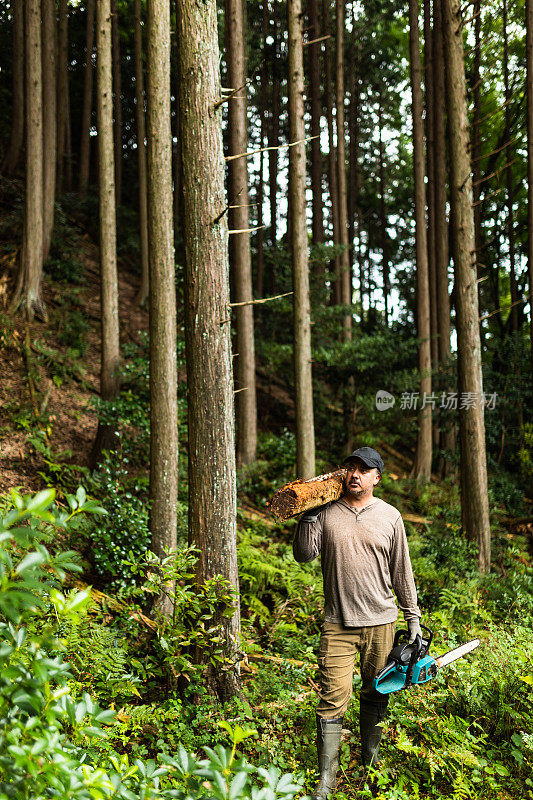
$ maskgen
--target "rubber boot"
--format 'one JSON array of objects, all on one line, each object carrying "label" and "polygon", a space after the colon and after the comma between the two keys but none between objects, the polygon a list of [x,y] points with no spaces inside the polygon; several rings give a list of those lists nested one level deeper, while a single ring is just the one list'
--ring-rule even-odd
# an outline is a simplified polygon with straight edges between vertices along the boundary
[{"label": "rubber boot", "polygon": [[360,719],[361,753],[362,763],[365,768],[372,767],[377,770],[380,762],[379,757],[379,750],[382,733],[382,728],[380,724],[385,718],[387,709],[387,703],[375,703],[367,701],[361,701],[360,708]]},{"label": "rubber boot", "polygon": [[317,716],[317,748],[319,772],[319,780],[313,792],[311,800],[324,800],[336,787],[337,782],[336,777],[338,768],[339,752],[341,741],[343,718],[327,720]]}]

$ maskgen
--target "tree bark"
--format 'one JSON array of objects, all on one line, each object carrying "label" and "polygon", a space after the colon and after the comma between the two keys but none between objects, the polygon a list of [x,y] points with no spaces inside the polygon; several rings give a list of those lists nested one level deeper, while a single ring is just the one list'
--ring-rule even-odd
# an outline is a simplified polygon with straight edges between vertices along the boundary
[{"label": "tree bark", "polygon": [[[435,190],[434,167],[434,106],[433,51],[431,8],[431,0],[424,0],[423,4],[424,18],[424,72],[425,106],[427,185],[426,197],[427,207],[427,237],[430,307],[431,341],[431,362],[434,368],[438,362],[438,338],[437,293],[435,250]],[[433,436],[436,444],[438,444],[438,428],[434,426]]]},{"label": "tree bark", "polygon": [[43,86],[43,264],[48,259],[53,235],[56,185],[56,160],[57,126],[56,99],[57,95],[56,72],[57,30],[56,12],[54,0],[42,0],[41,8],[42,18],[42,64]]},{"label": "tree bark", "polygon": [[[357,218],[357,231],[359,242],[358,253],[360,257],[361,238],[359,197],[361,185],[361,180],[359,164],[359,126],[360,84],[358,50],[358,31],[359,25],[354,10],[352,26],[353,26],[351,48],[351,74],[349,119],[348,123],[349,133],[349,178],[348,201],[348,240],[350,244],[349,252],[350,274],[350,280],[353,281],[356,257],[355,244],[355,221]],[[362,315],[363,282],[363,275],[359,272],[361,313]]]},{"label": "tree bark", "polygon": [[385,193],[385,168],[384,161],[385,157],[382,130],[383,126],[382,109],[382,98],[380,92],[378,98],[378,124],[379,140],[378,144],[379,164],[379,209],[382,258],[383,292],[384,298],[384,315],[385,325],[388,326],[389,318],[390,265],[389,264],[388,242],[387,221],[387,213]]},{"label": "tree bark", "polygon": [[[161,557],[177,548],[178,444],[176,323],[175,269],[173,244],[172,151],[170,108],[170,17],[169,0],[147,0],[147,149],[148,233],[150,276],[150,414],[151,428],[150,451],[150,496],[151,500],[150,523],[152,550]],[[166,613],[171,612],[172,606],[168,598],[160,597],[158,603],[159,608]]]},{"label": "tree bark", "polygon": [[[511,320],[511,329],[515,334],[518,329],[518,309],[517,305],[518,295],[516,275],[515,258],[514,214],[513,205],[513,183],[511,162],[513,158],[513,146],[509,143],[505,147],[506,169],[506,185],[507,195],[506,199],[508,220],[507,224],[508,236],[511,304],[510,314]],[[512,98],[509,82],[508,26],[508,9],[507,0],[503,0],[503,12],[502,16],[503,34],[503,69],[505,100],[505,124],[509,139],[511,135],[510,103]]]},{"label": "tree bark", "polygon": [[[174,236],[175,248],[177,242],[180,241],[182,205],[181,157],[180,136],[179,77],[179,65],[178,44],[175,36],[175,42],[173,50],[173,55],[171,65],[171,84],[174,97],[174,134],[177,142],[173,146],[173,157],[172,161],[173,179],[173,204],[174,226]],[[177,19],[177,0],[174,0],[174,7],[175,19]],[[172,83],[174,73],[174,83]]]},{"label": "tree bark", "polygon": [[419,412],[417,446],[413,470],[416,480],[426,482],[431,479],[432,451],[432,417],[430,404],[424,405],[424,399],[431,394],[431,333],[428,246],[426,223],[426,202],[423,127],[422,115],[423,111],[418,14],[418,0],[409,0],[409,21],[410,71],[412,96],[413,145],[414,190],[416,235],[416,278],[417,300],[418,361],[420,380],[420,396],[423,400],[423,406]]},{"label": "tree bark", "polygon": [[149,266],[147,200],[147,177],[146,148],[145,141],[146,137],[144,87],[142,46],[141,7],[140,0],[135,0],[134,5],[135,73],[135,91],[138,165],[139,199],[139,219],[141,254],[141,285],[136,300],[140,306],[144,306],[148,300],[149,292]]},{"label": "tree bark", "polygon": [[[69,86],[68,73],[68,0],[59,0],[59,18],[57,64],[57,191],[60,192],[71,188],[70,122]],[[93,7],[93,26],[94,24],[94,5]]]},{"label": "tree bark", "polygon": [[[482,276],[481,261],[482,250],[481,237],[481,206],[480,202],[481,190],[481,168],[480,164],[481,158],[481,122],[481,77],[480,73],[481,61],[481,0],[475,0],[472,9],[475,16],[474,29],[474,35],[473,82],[472,92],[473,102],[472,139],[472,169],[473,185],[474,219],[476,258],[478,277]],[[481,310],[481,298],[482,284],[478,282],[478,302]],[[483,322],[480,326],[481,345],[483,350]]]},{"label": "tree bark", "polygon": [[46,321],[46,312],[41,293],[43,256],[43,138],[41,6],[40,0],[28,0],[25,9],[26,43],[25,54],[25,70],[26,148],[25,200],[21,258],[16,289],[13,303],[14,307],[21,306],[30,322],[36,316]]},{"label": "tree bark", "polygon": [[[235,302],[248,304],[235,307],[236,338],[237,406],[237,461],[239,466],[250,464],[256,459],[257,443],[257,419],[255,365],[253,299],[250,236],[247,232],[233,234],[229,250],[232,264]],[[228,117],[229,155],[248,152],[248,134],[245,45],[246,41],[242,0],[226,0],[225,8],[228,78],[230,89],[238,91],[229,102]],[[247,231],[249,227],[249,203],[247,158],[242,157],[229,162],[228,200],[230,207],[229,221],[232,230]]]},{"label": "tree bark", "polygon": [[460,0],[443,0],[443,16],[450,150],[450,179],[453,228],[453,250],[455,274],[458,348],[459,397],[464,397],[464,393],[471,392],[476,400],[474,405],[460,409],[460,434],[462,519],[463,529],[467,536],[479,544],[479,567],[482,572],[489,571],[491,547],[484,423],[482,367],[478,318],[479,314],[476,276],[472,186],[462,31]]},{"label": "tree bark", "polygon": [[[97,72],[97,104],[99,203],[100,265],[101,283],[101,352],[100,397],[106,401],[112,400],[118,393],[120,360],[117,263],[116,252],[116,216],[114,174],[113,133],[111,20],[110,0],[98,0],[96,7]],[[93,467],[99,462],[104,451],[116,450],[117,434],[115,423],[100,421],[91,455],[91,460]]]},{"label": "tree bark", "polygon": [[[278,59],[278,45],[279,39],[277,14],[276,13],[277,3],[274,3],[272,19],[273,31],[272,57],[271,61],[273,73],[272,78],[272,105],[271,124],[268,144],[270,148],[279,146],[280,112],[280,79]],[[270,237],[272,246],[277,245],[277,201],[278,179],[278,151],[274,149],[269,149],[269,193],[270,215]],[[269,290],[274,292],[274,284],[270,280]]]},{"label": "tree bark", "polygon": [[[343,305],[352,306],[352,284],[349,253],[348,252],[347,203],[345,140],[344,87],[344,38],[345,16],[345,0],[336,0],[336,107],[337,141],[338,197],[340,243],[343,248],[340,257],[341,300]],[[346,340],[350,340],[352,335],[352,317],[351,312],[346,314],[343,321],[344,335]]]},{"label": "tree bark", "polygon": [[[330,197],[333,244],[338,246],[340,239],[338,203],[339,198],[336,159],[336,153],[334,143],[334,133],[332,103],[332,74],[330,54],[331,54],[330,39],[325,40],[325,57],[324,106],[326,115],[328,131],[328,180]],[[337,255],[330,265],[330,270],[333,276],[331,298],[335,305],[340,305],[342,301],[341,290],[341,283],[339,279],[340,265],[340,259]],[[323,0],[322,9],[322,19],[323,35],[329,35],[329,24],[330,0]]]},{"label": "tree bark", "polygon": [[12,0],[11,6],[13,25],[13,89],[11,130],[10,141],[3,165],[3,170],[7,176],[13,175],[17,167],[23,142],[24,125],[24,4],[21,0]]},{"label": "tree bark", "polygon": [[122,136],[122,106],[121,73],[120,40],[118,5],[117,0],[111,0],[112,28],[112,46],[114,113],[114,143],[115,177],[116,207],[121,206],[122,190],[122,173],[123,159]]},{"label": "tree bark", "polygon": [[[320,62],[321,42],[315,42],[309,46],[309,71],[311,126],[311,176],[312,202],[312,240],[313,244],[323,243],[324,239],[322,185],[322,157],[320,141],[321,127],[321,99],[320,76]],[[309,36],[310,41],[320,38],[319,15],[319,0],[308,0]]]},{"label": "tree bark", "polygon": [[240,623],[236,542],[236,492],[232,369],[229,315],[229,286],[228,241],[224,187],[224,164],[221,129],[220,86],[216,1],[212,0],[194,4],[187,0],[178,0],[178,36],[181,80],[180,95],[186,277],[186,345],[189,404],[189,536],[199,549],[198,580],[202,582],[216,575],[222,575],[237,592],[235,612],[231,618],[223,620],[227,657],[236,667],[212,675],[223,700],[233,696],[239,689],[238,671],[240,642]]},{"label": "tree bark", "polygon": [[526,24],[526,38],[527,98],[527,151],[528,201],[527,222],[528,229],[527,248],[528,270],[529,279],[530,331],[531,370],[533,375],[533,0],[526,0],[525,8]]},{"label": "tree bark", "polygon": [[[450,337],[451,329],[448,269],[449,259],[447,209],[447,189],[445,119],[446,96],[445,91],[445,67],[443,47],[442,12],[442,0],[434,0],[434,19],[433,46],[434,68],[433,74],[434,82],[434,177],[435,201],[434,210],[435,232],[435,249],[437,292],[438,354],[439,372],[441,384],[445,391],[449,388],[451,357]],[[441,447],[450,452],[454,452],[456,445],[455,425],[449,420],[445,420],[441,437]],[[444,466],[444,474],[449,477],[456,472],[450,459],[446,459]]]},{"label": "tree bark", "polygon": [[268,75],[267,40],[269,25],[269,15],[268,0],[263,0],[262,5],[262,58],[260,74],[261,85],[259,110],[260,122],[260,138],[259,171],[257,189],[257,224],[259,229],[257,235],[256,295],[259,299],[264,296],[264,246],[265,232],[263,227],[264,221],[263,207],[264,203],[264,154],[263,148],[265,143],[266,127]]},{"label": "tree bark", "polygon": [[288,51],[289,138],[291,142],[302,142],[289,149],[289,185],[291,221],[291,249],[293,278],[294,356],[296,408],[297,478],[307,479],[315,476],[315,452],[312,375],[311,364],[311,329],[306,211],[306,158],[303,92],[304,88],[303,60],[302,17],[301,0],[288,0],[287,6],[288,24]]},{"label": "tree bark", "polygon": [[84,79],[84,88],[81,127],[80,161],[79,170],[79,189],[81,194],[85,194],[89,183],[90,165],[90,134],[93,98],[93,62],[94,30],[95,0],[88,0],[87,5],[86,35]]}]

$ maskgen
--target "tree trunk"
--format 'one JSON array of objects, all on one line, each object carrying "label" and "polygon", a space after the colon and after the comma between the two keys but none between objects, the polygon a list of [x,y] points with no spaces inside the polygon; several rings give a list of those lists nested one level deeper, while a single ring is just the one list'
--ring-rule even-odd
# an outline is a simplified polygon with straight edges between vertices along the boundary
[{"label": "tree trunk", "polygon": [[[119,340],[118,290],[116,249],[116,220],[113,141],[112,74],[111,19],[110,0],[98,0],[96,10],[97,70],[97,105],[99,201],[100,265],[101,281],[101,353],[100,396],[105,401],[111,400],[118,394],[120,361]],[[115,424],[100,421],[91,455],[91,460],[93,467],[99,462],[104,451],[116,450],[117,433]]]},{"label": "tree trunk", "polygon": [[46,321],[46,311],[41,294],[43,255],[43,139],[41,7],[40,0],[27,0],[25,19],[26,33],[25,46],[25,82],[26,94],[25,98],[26,120],[26,168],[24,218],[20,266],[13,306],[21,305],[30,321],[36,316]]},{"label": "tree trunk", "polygon": [[264,202],[264,158],[265,154],[262,149],[265,143],[266,129],[268,75],[267,42],[269,23],[269,15],[268,0],[263,0],[262,5],[262,58],[260,74],[261,85],[259,114],[260,118],[260,145],[261,151],[259,155],[259,171],[257,189],[257,223],[258,227],[257,236],[256,296],[262,299],[264,292],[264,241],[265,237],[263,208]]},{"label": "tree trunk", "polygon": [[[177,544],[178,444],[176,322],[175,270],[173,240],[172,170],[172,149],[170,107],[170,14],[169,0],[147,0],[147,105],[148,233],[150,276],[150,414],[151,428],[150,451],[150,496],[151,500],[150,523],[152,550],[161,558],[168,552],[176,551]],[[172,605],[168,598],[160,597],[158,603],[159,609],[166,613],[172,612]]]},{"label": "tree trunk", "polygon": [[[473,103],[472,140],[472,165],[475,239],[476,259],[478,278],[482,277],[481,258],[482,254],[481,233],[481,207],[480,203],[481,189],[481,141],[480,134],[481,122],[481,77],[480,73],[481,59],[481,0],[475,0],[472,9],[475,16],[474,31],[473,85],[472,89]],[[481,310],[481,298],[482,284],[478,282],[478,302]],[[480,326],[481,345],[483,350],[483,322]]]},{"label": "tree trunk", "polygon": [[23,142],[24,123],[24,4],[21,0],[12,0],[11,6],[13,25],[13,91],[11,132],[10,141],[3,165],[3,170],[8,177],[13,174],[17,167]]},{"label": "tree trunk", "polygon": [[432,453],[432,417],[430,404],[424,405],[424,398],[431,396],[431,334],[428,247],[426,224],[426,202],[423,127],[422,114],[423,110],[418,17],[418,0],[409,0],[409,23],[410,69],[412,96],[414,191],[415,206],[416,242],[417,329],[418,337],[418,361],[420,377],[420,394],[423,406],[419,413],[416,456],[413,467],[413,473],[417,481],[429,481],[431,477]]},{"label": "tree trunk", "polygon": [[379,141],[378,151],[379,155],[379,209],[382,258],[383,292],[384,298],[384,315],[385,325],[388,326],[389,319],[389,309],[390,273],[388,247],[387,214],[385,192],[384,148],[382,132],[383,125],[382,112],[382,98],[380,92],[378,98],[378,119]]},{"label": "tree trunk", "polygon": [[[350,244],[349,252],[350,280],[353,281],[356,257],[355,244],[355,221],[357,217],[358,253],[360,259],[361,242],[360,237],[361,232],[359,199],[361,184],[361,180],[359,164],[359,124],[360,84],[358,50],[358,31],[359,25],[354,9],[352,25],[351,60],[351,76],[349,118],[349,179],[348,202],[348,240]],[[360,293],[361,313],[362,315],[363,289],[362,275],[360,272]]]},{"label": "tree trunk", "polygon": [[[173,207],[174,229],[174,241],[176,247],[176,242],[180,241],[182,202],[181,160],[180,133],[179,81],[179,66],[178,43],[175,36],[175,42],[173,50],[173,61],[171,62],[171,84],[173,93],[175,98],[174,105],[174,134],[177,142],[173,146],[172,166],[173,174]],[[175,19],[177,19],[177,0],[174,0],[174,7]],[[172,83],[173,76],[174,78],[174,83]],[[174,70],[174,77],[172,74]]]},{"label": "tree trunk", "polygon": [[528,226],[528,235],[527,254],[528,262],[530,318],[530,336],[531,368],[533,377],[533,0],[526,0],[525,10],[526,20],[526,56],[527,78],[527,165],[528,187],[528,210],[527,214]]},{"label": "tree trunk", "polygon": [[42,56],[43,94],[43,264],[48,259],[53,234],[56,184],[56,161],[57,127],[56,99],[57,95],[56,72],[57,31],[56,11],[54,0],[42,0]]},{"label": "tree trunk", "polygon": [[466,392],[471,392],[476,401],[473,405],[460,409],[460,437],[462,512],[463,529],[467,536],[477,542],[479,547],[479,567],[482,572],[489,571],[491,547],[484,423],[482,368],[479,331],[479,317],[476,275],[472,187],[462,32],[463,28],[459,0],[443,0],[443,16],[450,150],[450,172],[456,300],[458,348],[459,398],[464,397]]},{"label": "tree trunk", "polygon": [[85,194],[89,183],[90,165],[90,134],[93,98],[93,62],[94,30],[95,0],[88,0],[87,5],[86,35],[83,102],[82,112],[81,129],[80,163],[79,168],[79,189],[81,194]]},{"label": "tree trunk", "polygon": [[[279,146],[280,110],[280,79],[278,59],[278,22],[276,13],[277,3],[274,3],[272,19],[273,27],[273,42],[272,47],[273,53],[271,61],[272,67],[272,104],[271,125],[268,144],[270,148]],[[270,215],[270,237],[272,246],[277,245],[277,201],[278,179],[278,149],[269,149],[269,193]],[[269,289],[274,292],[274,283],[270,281]]]},{"label": "tree trunk", "polygon": [[[257,419],[255,371],[254,325],[250,235],[246,232],[234,234],[229,247],[233,271],[235,303],[248,303],[236,307],[235,316],[237,351],[236,355],[237,389],[237,461],[239,466],[250,464],[256,459],[257,441]],[[228,52],[227,58],[229,87],[233,90],[239,90],[229,102],[228,117],[229,155],[248,152],[246,69],[244,17],[242,0],[226,0],[225,9],[226,36]],[[228,199],[230,207],[229,221],[231,230],[249,231],[249,203],[247,159],[243,157],[229,161]]]},{"label": "tree trunk", "polygon": [[[427,189],[426,195],[427,209],[427,230],[430,307],[431,342],[431,361],[434,371],[438,362],[438,338],[437,293],[435,250],[435,191],[434,168],[434,104],[433,51],[431,9],[431,0],[424,0],[423,4],[424,14],[424,72],[426,143]],[[434,426],[433,435],[435,444],[438,444],[438,428]]]},{"label": "tree trunk", "polygon": [[[352,306],[352,283],[348,248],[346,163],[345,152],[345,125],[344,102],[344,37],[345,15],[345,0],[336,0],[336,105],[337,139],[338,197],[340,243],[343,248],[340,257],[341,300],[343,305]],[[343,325],[345,338],[350,341],[352,334],[352,317],[350,312],[344,318]]]},{"label": "tree trunk", "polygon": [[212,667],[211,673],[222,699],[228,699],[239,690],[240,622],[236,542],[236,491],[232,367],[229,316],[229,280],[227,223],[225,214],[224,167],[221,127],[219,60],[216,1],[209,0],[200,4],[184,0],[178,0],[178,36],[181,80],[180,95],[186,277],[186,345],[189,404],[189,537],[199,549],[198,580],[202,582],[216,575],[222,575],[236,591],[236,608],[232,617],[223,621],[227,656],[235,668],[219,671]]},{"label": "tree trunk", "polygon": [[315,452],[312,375],[311,364],[311,332],[306,211],[306,158],[303,93],[304,87],[303,61],[302,18],[301,0],[288,0],[287,6],[288,24],[288,52],[289,138],[291,142],[302,142],[289,149],[289,185],[291,220],[291,248],[293,277],[294,355],[296,409],[297,478],[307,479],[315,476]]},{"label": "tree trunk", "polygon": [[114,143],[115,177],[116,206],[119,207],[121,203],[122,193],[122,169],[123,159],[122,136],[122,107],[121,74],[120,39],[118,5],[117,0],[111,0],[112,28],[112,46],[114,113]]},{"label": "tree trunk", "polygon": [[[434,84],[434,198],[435,250],[437,294],[438,357],[440,381],[443,391],[449,390],[451,375],[450,369],[451,363],[450,333],[451,331],[448,268],[449,259],[447,209],[446,145],[445,132],[445,69],[443,47],[442,12],[442,0],[434,0],[433,58],[434,62],[433,78]],[[443,419],[441,423],[441,447],[452,453],[455,449],[455,425],[450,419]],[[455,469],[449,457],[444,463],[444,474],[450,476],[455,473]]]},{"label": "tree trunk", "polygon": [[[317,42],[309,45],[309,72],[310,94],[311,130],[311,176],[312,204],[312,240],[313,244],[323,243],[324,239],[322,185],[322,157],[320,141],[321,127],[321,98],[320,75],[320,61],[321,43]],[[320,38],[319,17],[319,0],[308,0],[309,40]]]},{"label": "tree trunk", "polygon": [[[339,220],[338,201],[339,197],[333,122],[332,99],[332,74],[330,54],[331,54],[330,39],[325,40],[325,59],[324,106],[326,115],[328,131],[328,180],[330,197],[333,244],[338,245],[340,241]],[[330,265],[332,276],[333,291],[331,293],[331,299],[335,305],[340,305],[342,301],[341,290],[341,283],[339,279],[340,267],[340,259],[337,255]],[[323,0],[322,11],[322,19],[323,35],[329,35],[330,0]]]},{"label": "tree trunk", "polygon": [[[61,192],[70,188],[71,170],[69,97],[68,64],[68,0],[59,0],[59,18],[57,62],[57,191]],[[93,7],[93,25],[94,23],[94,5]]]},{"label": "tree trunk", "polygon": [[[508,232],[511,308],[510,312],[511,322],[511,329],[515,334],[518,329],[518,309],[517,305],[518,295],[516,275],[515,258],[514,216],[513,205],[513,183],[511,162],[513,158],[513,146],[509,143],[505,147],[506,167],[506,183],[507,195],[506,199],[508,222],[507,226]],[[505,97],[505,123],[508,139],[511,137],[511,112],[510,103],[512,98],[509,82],[508,27],[508,11],[507,0],[503,0],[502,24],[503,28],[503,70]]]},{"label": "tree trunk", "polygon": [[140,0],[135,0],[134,5],[135,73],[136,124],[137,130],[138,179],[139,185],[139,219],[141,254],[141,285],[136,300],[140,306],[144,306],[148,300],[149,292],[149,261],[148,238],[147,201],[147,182],[145,112],[143,62],[142,49],[141,4]]}]

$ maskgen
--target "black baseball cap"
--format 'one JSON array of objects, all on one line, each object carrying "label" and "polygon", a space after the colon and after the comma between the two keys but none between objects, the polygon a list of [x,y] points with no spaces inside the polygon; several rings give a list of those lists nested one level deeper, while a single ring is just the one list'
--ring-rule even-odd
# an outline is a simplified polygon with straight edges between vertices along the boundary
[{"label": "black baseball cap", "polygon": [[376,450],[367,446],[364,446],[351,453],[343,462],[343,466],[346,466],[349,461],[356,458],[360,459],[365,464],[369,467],[373,467],[377,469],[381,475],[384,470],[384,463],[382,458]]}]

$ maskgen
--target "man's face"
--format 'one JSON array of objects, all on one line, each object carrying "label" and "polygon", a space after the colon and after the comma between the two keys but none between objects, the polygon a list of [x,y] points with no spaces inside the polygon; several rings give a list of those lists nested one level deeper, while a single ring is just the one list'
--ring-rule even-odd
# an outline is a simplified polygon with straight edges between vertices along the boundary
[{"label": "man's face", "polygon": [[359,499],[372,495],[373,487],[378,484],[381,479],[381,475],[377,469],[373,467],[369,467],[359,459],[351,459],[346,466],[346,474],[344,480],[344,485],[345,493],[355,499]]}]

